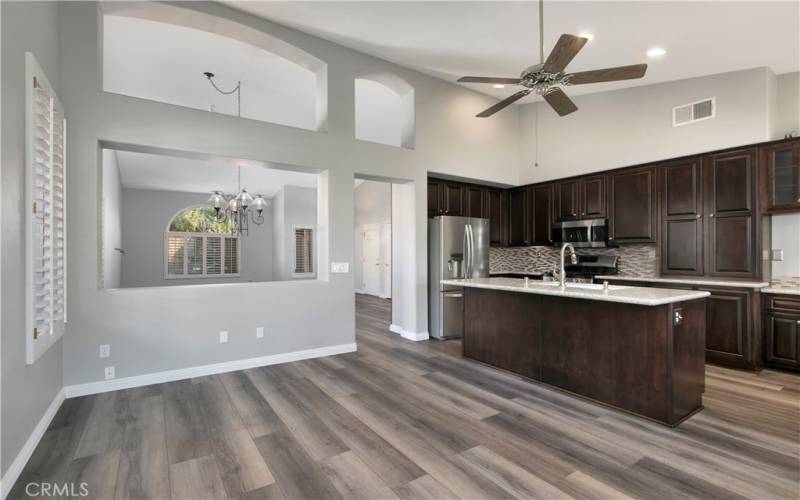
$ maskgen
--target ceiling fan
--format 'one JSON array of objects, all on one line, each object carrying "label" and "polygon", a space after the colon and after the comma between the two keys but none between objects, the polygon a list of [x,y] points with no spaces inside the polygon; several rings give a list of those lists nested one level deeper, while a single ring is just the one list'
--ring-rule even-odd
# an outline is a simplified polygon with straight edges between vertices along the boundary
[{"label": "ceiling fan", "polygon": [[574,103],[558,86],[576,85],[634,79],[643,78],[647,69],[647,64],[639,64],[572,73],[565,73],[564,69],[588,41],[587,38],[562,33],[546,61],[544,57],[543,0],[539,2],[540,63],[524,69],[519,78],[487,77],[467,76],[457,79],[461,82],[520,85],[525,88],[481,112],[476,117],[486,118],[533,92],[539,95],[562,117],[579,109]]}]

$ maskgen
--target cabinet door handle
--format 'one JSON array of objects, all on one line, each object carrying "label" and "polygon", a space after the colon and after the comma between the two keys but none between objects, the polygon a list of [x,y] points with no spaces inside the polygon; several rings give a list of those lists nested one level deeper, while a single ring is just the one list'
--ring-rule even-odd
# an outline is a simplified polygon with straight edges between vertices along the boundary
[{"label": "cabinet door handle", "polygon": [[708,215],[710,216],[709,217],[713,218],[714,216],[714,214],[712,213]]},{"label": "cabinet door handle", "polygon": [[699,215],[698,213],[696,216],[696,219],[700,219],[701,217],[700,213]]}]

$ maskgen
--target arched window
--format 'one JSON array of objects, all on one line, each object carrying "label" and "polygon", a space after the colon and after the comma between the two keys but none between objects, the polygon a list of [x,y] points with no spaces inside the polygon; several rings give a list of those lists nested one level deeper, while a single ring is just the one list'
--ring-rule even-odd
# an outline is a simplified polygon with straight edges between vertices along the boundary
[{"label": "arched window", "polygon": [[362,140],[411,149],[415,147],[415,113],[414,90],[409,84],[397,76],[386,73],[375,73],[361,76],[355,79],[355,138]]},{"label": "arched window", "polygon": [[172,218],[165,233],[164,258],[166,279],[184,278],[199,278],[239,276],[241,263],[240,242],[232,223],[228,219],[220,220],[212,207],[205,206],[194,206],[183,209]]}]

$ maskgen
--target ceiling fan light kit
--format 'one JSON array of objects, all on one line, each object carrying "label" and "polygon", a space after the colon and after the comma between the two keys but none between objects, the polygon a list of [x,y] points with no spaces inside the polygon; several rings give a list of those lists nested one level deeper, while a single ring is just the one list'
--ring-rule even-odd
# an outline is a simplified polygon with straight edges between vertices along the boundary
[{"label": "ceiling fan light kit", "polygon": [[563,91],[560,87],[643,78],[647,69],[647,64],[640,64],[565,74],[564,70],[588,41],[590,38],[566,34],[562,34],[545,61],[543,55],[543,0],[540,0],[540,63],[526,68],[518,78],[464,76],[456,81],[460,82],[519,85],[525,88],[476,115],[482,118],[489,117],[518,100],[532,93],[539,94],[561,117],[578,110],[574,103]]}]

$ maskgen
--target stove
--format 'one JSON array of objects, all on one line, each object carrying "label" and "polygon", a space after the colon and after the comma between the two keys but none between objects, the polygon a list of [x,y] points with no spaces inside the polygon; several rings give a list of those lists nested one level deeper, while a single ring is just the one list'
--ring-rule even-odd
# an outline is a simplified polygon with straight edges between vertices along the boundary
[{"label": "stove", "polygon": [[570,264],[565,266],[565,272],[568,281],[577,282],[592,283],[595,276],[604,275],[614,275],[618,274],[618,257],[613,255],[577,255],[578,260],[577,264]]}]

